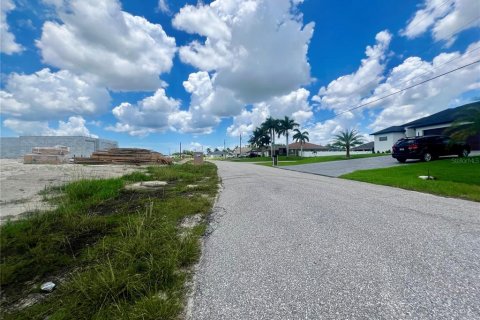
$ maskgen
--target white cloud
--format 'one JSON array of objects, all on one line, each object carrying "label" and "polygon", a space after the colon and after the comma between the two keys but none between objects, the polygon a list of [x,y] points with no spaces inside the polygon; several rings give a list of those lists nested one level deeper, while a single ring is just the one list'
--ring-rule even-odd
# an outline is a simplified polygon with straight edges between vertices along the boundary
[{"label": "white cloud", "polygon": [[30,75],[13,73],[8,76],[5,90],[0,90],[0,96],[2,100],[2,106],[1,113],[7,116],[19,118],[25,120],[50,120],[62,118],[71,114],[84,115],[93,115],[101,113],[107,110],[110,100],[109,92],[106,89],[95,86],[92,81],[75,75],[65,70],[52,72],[47,68]]},{"label": "white cloud", "polygon": [[263,105],[258,105],[250,110],[244,109],[239,116],[234,117],[232,125],[227,128],[227,133],[231,136],[247,135],[252,133],[255,128],[260,126],[265,120],[269,116],[270,112],[266,105],[262,104]]},{"label": "white cloud", "polygon": [[401,34],[409,38],[415,38],[423,34],[429,30],[431,30],[433,37],[436,41],[446,41],[447,46],[454,43],[458,34],[463,31],[475,27],[480,27],[480,20],[478,19],[480,11],[480,5],[478,0],[446,0],[425,0],[423,8],[417,11],[414,16],[409,22],[404,30],[401,31]]},{"label": "white cloud", "polygon": [[310,66],[307,59],[308,46],[313,33],[314,23],[303,25],[300,14],[294,13],[298,3],[287,0],[217,0],[207,5],[185,6],[174,18],[173,25],[179,29],[206,37],[205,42],[194,41],[180,49],[180,59],[204,71],[215,71],[215,84],[233,92],[237,98],[248,104],[267,100],[275,96],[283,95],[297,89],[302,85],[310,83]]},{"label": "white cloud", "polygon": [[167,0],[158,0],[158,4],[157,6],[160,11],[166,14],[170,14],[171,12],[171,11],[168,4]]},{"label": "white cloud", "polygon": [[51,4],[55,5],[58,17],[62,22],[52,21],[47,21],[43,26],[41,39],[37,43],[45,63],[82,74],[87,73],[95,76],[97,81],[112,90],[119,91],[155,90],[163,84],[158,75],[170,71],[173,64],[172,60],[176,50],[175,39],[166,35],[161,25],[151,23],[142,17],[132,15],[121,10],[121,6],[118,0],[76,0],[66,1],[54,0]]},{"label": "white cloud", "polygon": [[85,126],[86,122],[81,116],[70,116],[67,122],[59,121],[57,128],[51,128],[47,121],[29,121],[14,119],[7,119],[3,121],[3,125],[20,135],[34,135],[57,136],[85,136],[98,138],[98,136],[91,134],[88,128]]},{"label": "white cloud", "polygon": [[306,124],[313,116],[313,112],[308,100],[310,92],[303,88],[301,88],[286,95],[278,97],[274,97],[266,102],[255,103],[250,111],[245,109],[238,116],[234,117],[233,124],[227,128],[227,133],[233,136],[238,136],[240,133],[245,134],[249,134],[270,116],[277,118],[282,118],[287,116],[293,119],[302,126]]},{"label": "white cloud", "polygon": [[180,101],[167,97],[164,89],[160,89],[152,96],[141,101],[135,106],[129,103],[123,103],[113,109],[113,113],[119,122],[108,129],[120,132],[128,132],[133,135],[145,135],[155,132],[161,132],[169,129],[183,133],[208,134],[213,132],[215,126],[219,124],[222,118],[234,116],[240,113],[243,105],[233,94],[230,90],[214,86],[214,81],[206,71],[199,72],[190,74],[188,80],[183,82],[186,91],[192,95],[188,110],[180,110]]},{"label": "white cloud", "polygon": [[114,108],[112,112],[118,122],[113,126],[108,127],[107,129],[118,132],[127,132],[131,135],[136,136],[142,136],[156,132],[163,132],[169,128],[169,116],[179,111],[180,101],[166,96],[165,90],[161,88],[156,91],[154,95],[146,98],[133,105],[127,102],[122,103]]},{"label": "white cloud", "polygon": [[383,74],[385,69],[385,61],[388,49],[391,39],[391,34],[387,31],[381,31],[376,36],[376,43],[373,47],[367,46],[365,53],[367,57],[361,61],[360,67],[353,73],[339,77],[331,82],[326,86],[321,87],[318,93],[312,100],[318,102],[321,109],[331,109],[337,112],[353,107],[360,102],[362,98],[369,95],[374,88],[378,85],[383,78]]},{"label": "white cloud", "polygon": [[172,22],[175,27],[189,33],[197,33],[200,35],[217,40],[225,40],[227,41],[231,39],[231,30],[223,20],[219,16],[211,6],[205,5],[201,5],[197,7],[191,5],[187,5],[181,9],[179,13],[175,16]]},{"label": "white cloud", "polygon": [[98,136],[91,134],[86,126],[85,127],[86,121],[82,117],[78,116],[70,116],[67,122],[59,121],[58,129],[50,129],[50,134],[47,133],[47,135],[64,136],[88,136],[98,138]]},{"label": "white cloud", "polygon": [[192,141],[194,142],[191,142],[185,146],[184,145],[184,150],[194,151],[196,152],[207,151],[205,150],[209,147],[198,142]]},{"label": "white cloud", "polygon": [[[399,125],[418,118],[438,112],[450,106],[456,106],[462,95],[468,92],[479,92],[480,82],[480,65],[474,65],[449,74],[377,102],[372,102],[379,98],[395,92],[460,66],[475,61],[476,56],[475,52],[480,48],[480,42],[472,43],[464,52],[442,53],[435,57],[431,62],[425,61],[418,57],[409,57],[401,64],[392,69],[386,78],[383,76],[384,70],[382,60],[386,53],[388,40],[385,33],[380,33],[377,37],[377,46],[366,50],[368,58],[363,60],[361,66],[355,73],[343,76],[332,82],[325,88],[320,89],[319,95],[313,99],[320,103],[320,107],[343,113],[336,117],[307,127],[312,141],[324,144],[330,142],[333,135],[342,130],[348,129],[361,128],[366,121],[371,121],[367,128],[372,132],[393,125]],[[373,103],[355,111],[345,112],[350,107],[371,102]],[[379,54],[371,55],[367,52],[376,52]],[[360,132],[365,136],[366,132]],[[385,45],[381,46],[382,40]]]},{"label": "white cloud", "polygon": [[10,55],[16,53],[22,52],[25,49],[15,41],[15,36],[10,32],[8,23],[7,22],[7,13],[15,9],[15,3],[11,0],[2,0],[0,3],[0,52]]},{"label": "white cloud", "polygon": [[183,85],[187,92],[191,94],[190,110],[193,111],[197,110],[203,113],[207,113],[217,117],[225,117],[234,116],[240,113],[243,103],[234,97],[233,92],[220,86],[214,86],[215,79],[211,79],[210,75],[204,71],[190,74],[188,80],[183,82]]},{"label": "white cloud", "polygon": [[331,143],[334,135],[337,134],[346,129],[357,129],[360,127],[359,124],[358,117],[351,112],[347,112],[337,117],[323,122],[318,122],[311,126],[305,128],[309,133],[310,142],[325,145]]},{"label": "white cloud", "polygon": [[[470,91],[479,93],[480,79],[480,65],[476,64],[449,74],[406,91],[401,94],[397,94],[392,97],[370,105],[369,108],[383,108],[375,120],[369,127],[373,130],[382,129],[391,125],[397,125],[438,112],[450,106],[463,94]],[[480,41],[470,45],[463,54],[459,52],[447,53],[441,53],[430,62],[414,57],[407,58],[403,63],[393,69],[387,79],[375,89],[371,98],[364,100],[366,102],[399,90],[460,66],[475,61],[477,56],[469,52],[480,47]]]}]

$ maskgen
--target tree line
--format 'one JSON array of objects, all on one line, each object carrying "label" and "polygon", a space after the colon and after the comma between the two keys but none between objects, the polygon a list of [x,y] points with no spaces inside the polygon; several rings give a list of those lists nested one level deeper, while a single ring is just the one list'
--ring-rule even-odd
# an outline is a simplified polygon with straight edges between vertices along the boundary
[{"label": "tree line", "polygon": [[[303,156],[303,147],[306,142],[309,142],[309,135],[308,131],[300,131],[298,123],[286,116],[282,119],[276,119],[270,116],[258,127],[254,130],[248,141],[251,145],[263,151],[266,147],[270,146],[272,156],[274,153],[275,137],[285,136],[286,140],[286,147],[287,157],[289,154],[289,141],[290,133],[293,129],[293,140],[300,143],[301,149],[301,153]],[[341,148],[346,151],[346,157],[349,158],[351,148],[364,143],[362,138],[358,131],[347,129],[334,136],[333,147]]]},{"label": "tree line", "polygon": [[282,119],[276,119],[270,116],[258,127],[253,132],[248,141],[251,145],[263,150],[270,145],[272,156],[274,153],[275,137],[286,136],[286,147],[287,155],[289,155],[289,141],[290,133],[293,129],[293,140],[301,143],[302,153],[304,143],[309,141],[309,133],[306,131],[300,131],[298,123],[286,116]]}]

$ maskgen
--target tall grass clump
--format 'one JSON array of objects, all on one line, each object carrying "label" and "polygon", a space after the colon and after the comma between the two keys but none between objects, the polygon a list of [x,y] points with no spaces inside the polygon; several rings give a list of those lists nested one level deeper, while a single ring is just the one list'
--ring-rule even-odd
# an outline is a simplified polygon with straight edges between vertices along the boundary
[{"label": "tall grass clump", "polygon": [[[186,217],[197,214],[207,215],[210,211],[214,200],[204,194],[215,196],[218,180],[215,166],[208,163],[202,166],[185,165],[148,168],[148,174],[136,173],[117,179],[77,181],[64,187],[62,195],[58,198],[59,206],[57,210],[33,216],[27,219],[8,223],[1,227],[2,263],[2,291],[7,294],[2,306],[4,319],[177,319],[183,307],[185,281],[189,276],[189,267],[198,260],[200,254],[199,239],[205,229],[204,223],[189,230],[182,230],[179,223]],[[20,309],[15,306],[30,294],[38,292],[31,284],[37,285],[53,276],[59,287],[44,300],[29,307]],[[152,180],[166,180],[174,182],[164,194],[131,192],[123,189],[125,183]],[[187,191],[186,184],[196,182],[202,191]],[[116,210],[108,206],[116,206]]]}]

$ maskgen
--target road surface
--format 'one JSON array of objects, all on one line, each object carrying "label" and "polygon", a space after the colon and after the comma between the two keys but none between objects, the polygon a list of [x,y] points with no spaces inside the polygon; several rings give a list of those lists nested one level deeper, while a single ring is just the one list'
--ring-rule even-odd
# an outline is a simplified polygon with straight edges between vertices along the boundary
[{"label": "road surface", "polygon": [[[281,167],[284,169],[308,173],[323,175],[332,177],[336,177],[359,170],[363,170],[390,167],[400,165],[408,165],[408,163],[404,164],[400,163],[389,155],[387,156],[382,156],[376,157],[345,160],[315,163]],[[416,160],[408,160],[412,162]]]},{"label": "road surface", "polygon": [[454,319],[480,319],[480,203],[452,199],[387,187],[290,171],[243,163],[217,162],[224,187],[218,200],[211,225],[212,231],[205,241],[204,250],[195,278],[195,285],[188,312],[191,319]]}]

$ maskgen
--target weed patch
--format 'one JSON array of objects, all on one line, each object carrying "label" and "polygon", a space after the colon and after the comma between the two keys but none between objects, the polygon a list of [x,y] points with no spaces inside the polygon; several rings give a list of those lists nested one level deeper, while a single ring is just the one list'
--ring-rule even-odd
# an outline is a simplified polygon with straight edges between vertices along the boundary
[{"label": "weed patch", "polygon": [[[84,180],[71,183],[55,191],[57,195],[51,199],[57,203],[57,210],[29,216],[25,219],[6,223],[1,228],[1,267],[2,315],[4,319],[112,319],[177,319],[183,307],[184,284],[189,275],[189,268],[200,256],[199,238],[205,230],[205,225],[201,223],[184,234],[179,226],[186,217],[197,215],[205,216],[210,212],[217,189],[218,179],[215,166],[208,163],[199,167],[189,164],[164,167],[149,167],[146,173],[133,173],[121,178],[101,180]],[[19,308],[19,303],[29,295],[38,295],[40,283],[52,278],[62,279],[54,292],[30,306]],[[150,180],[170,181],[165,191],[141,192],[125,191],[124,186],[129,183]],[[197,183],[200,187],[186,194],[187,184]]]}]

